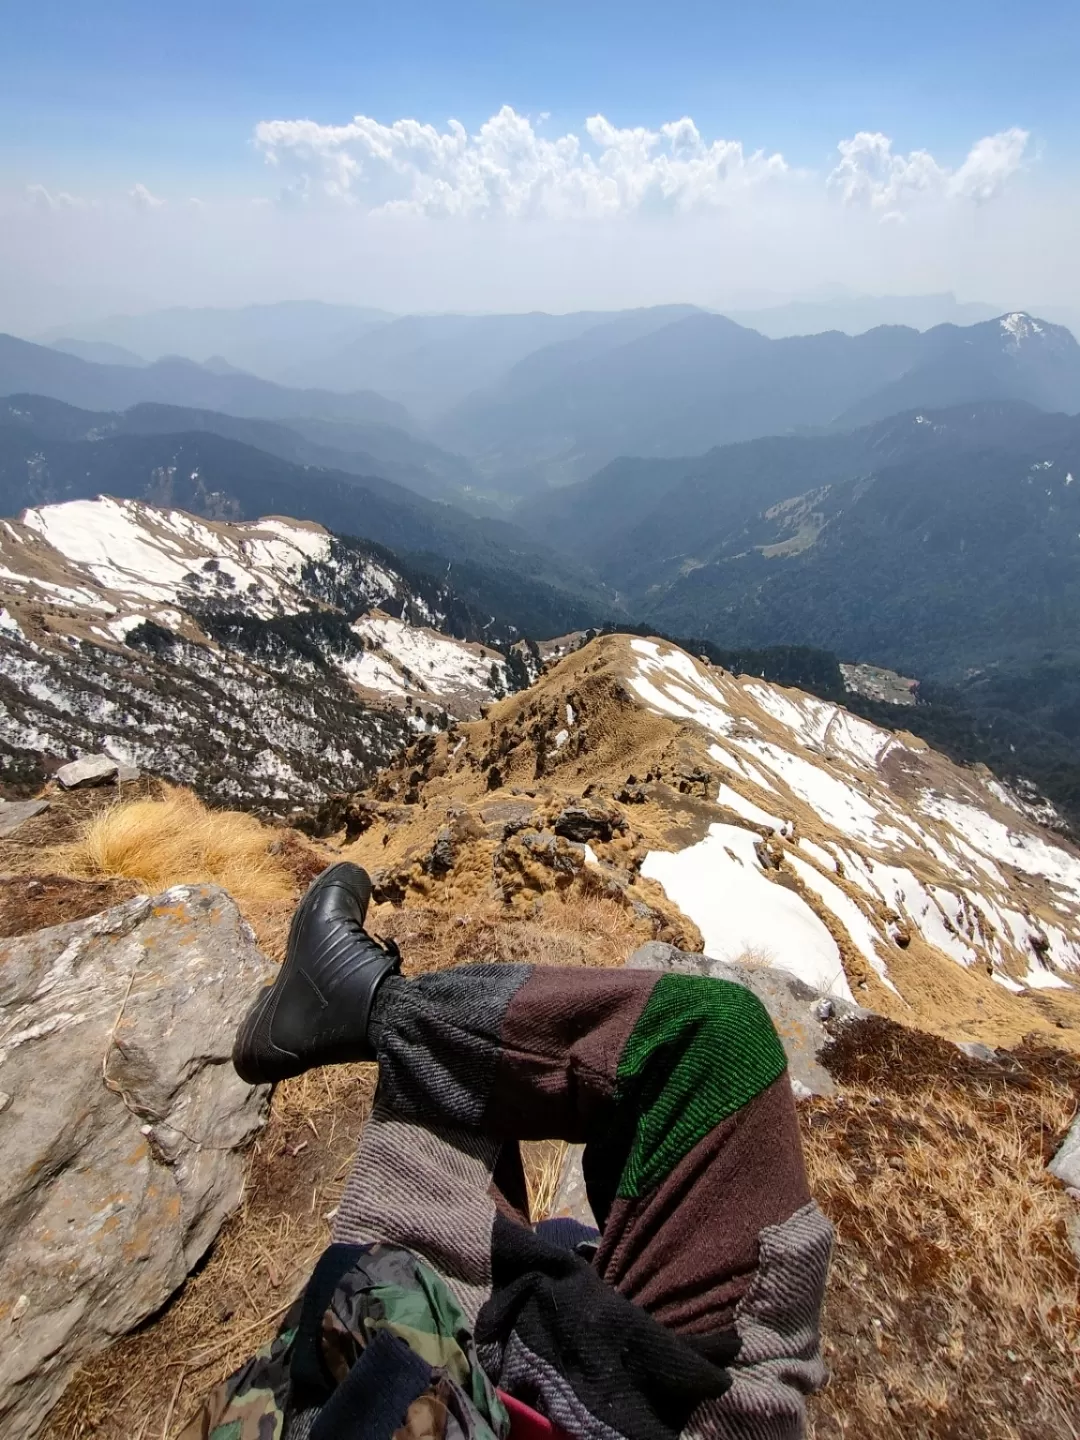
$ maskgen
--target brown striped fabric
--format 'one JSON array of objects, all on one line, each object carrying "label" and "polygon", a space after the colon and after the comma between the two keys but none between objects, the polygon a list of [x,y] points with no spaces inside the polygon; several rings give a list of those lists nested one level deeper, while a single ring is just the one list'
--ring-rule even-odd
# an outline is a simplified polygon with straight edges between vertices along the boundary
[{"label": "brown striped fabric", "polygon": [[724,1120],[679,1163],[663,1183],[642,1199],[616,1199],[608,1216],[596,1261],[605,1279],[666,1324],[686,1333],[707,1331],[732,1320],[736,1306],[752,1284],[757,1270],[760,1231],[785,1220],[810,1201],[790,1084],[786,1073],[737,1113]]},{"label": "brown striped fabric", "polygon": [[[335,1221],[334,1239],[404,1244],[447,1279],[477,1329],[479,1352],[493,1380],[576,1436],[599,1440],[736,1440],[796,1440],[805,1433],[805,1396],[825,1379],[819,1351],[819,1323],[832,1231],[809,1197],[789,1079],[758,1058],[782,1053],[767,1017],[746,1005],[746,1045],[727,1025],[723,1054],[701,1049],[715,1033],[710,996],[729,1018],[733,1002],[692,977],[664,976],[663,1004],[654,1004],[656,974],[494,965],[384,982],[376,1002],[372,1030],[380,1061],[380,1092]],[[594,1265],[536,1242],[525,1225],[518,1139],[550,1137],[585,1143],[585,1171],[591,1199],[604,1227]],[[627,1185],[628,1159],[647,1117],[649,1155],[673,1156],[661,1177]],[[670,1097],[686,1095],[694,1105],[693,1124],[684,1123]],[[714,1122],[701,1130],[702,1097],[718,1095]],[[619,1077],[633,1044],[633,1083]],[[656,1115],[671,1116],[671,1130],[657,1130]],[[679,1073],[664,1106],[666,1076]]]}]

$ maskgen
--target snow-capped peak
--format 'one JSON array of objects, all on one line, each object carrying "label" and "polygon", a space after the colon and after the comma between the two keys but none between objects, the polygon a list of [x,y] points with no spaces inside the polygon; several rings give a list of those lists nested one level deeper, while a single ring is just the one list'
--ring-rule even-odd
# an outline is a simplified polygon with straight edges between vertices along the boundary
[{"label": "snow-capped peak", "polygon": [[999,319],[1000,327],[1013,346],[1017,346],[1023,342],[1044,333],[1044,326],[1025,312],[1012,312]]}]

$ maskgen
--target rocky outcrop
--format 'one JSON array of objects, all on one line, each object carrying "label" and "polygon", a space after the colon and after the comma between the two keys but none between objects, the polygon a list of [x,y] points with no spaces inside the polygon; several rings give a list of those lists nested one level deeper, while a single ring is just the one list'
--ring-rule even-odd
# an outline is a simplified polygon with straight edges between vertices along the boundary
[{"label": "rocky outcrop", "polygon": [[1048,1166],[1051,1173],[1074,1191],[1080,1192],[1080,1115],[1078,1115],[1062,1144]]},{"label": "rocky outcrop", "polygon": [[0,1116],[0,1336],[0,1432],[13,1438],[34,1435],[80,1362],[160,1308],[206,1251],[242,1194],[245,1147],[264,1121],[268,1094],[241,1083],[229,1062],[233,1033],[267,967],[234,903],[221,889],[208,887],[178,887],[154,899],[139,897],[88,919],[0,942],[0,1090],[8,1098]]}]

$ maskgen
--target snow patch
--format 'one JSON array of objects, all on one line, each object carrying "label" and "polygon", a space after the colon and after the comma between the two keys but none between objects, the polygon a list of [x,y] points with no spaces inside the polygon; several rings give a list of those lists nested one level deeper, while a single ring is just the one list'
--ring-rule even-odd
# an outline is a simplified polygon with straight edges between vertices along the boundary
[{"label": "snow patch", "polygon": [[697,924],[704,938],[706,953],[721,960],[738,961],[749,953],[796,975],[807,984],[846,999],[852,998],[838,949],[828,929],[800,895],[765,878],[755,854],[757,834],[733,825],[713,824],[704,840],[677,853],[652,851],[647,856],[640,873],[661,883],[670,900]]},{"label": "snow patch", "polygon": [[845,929],[853,945],[861,953],[884,984],[897,993],[896,988],[888,975],[886,965],[877,951],[875,942],[880,940],[878,933],[859,907],[841,888],[797,855],[790,854],[785,857],[806,887],[812,891]]},{"label": "snow patch", "polygon": [[721,784],[717,797],[719,803],[743,818],[778,831],[784,828],[785,822],[756,805],[725,784]]},{"label": "snow patch", "polygon": [[633,639],[630,647],[639,658],[637,672],[629,681],[631,687],[642,701],[653,710],[676,718],[694,721],[717,736],[727,734],[732,726],[733,718],[721,690],[698,668],[690,657],[681,651],[673,650],[661,655],[659,645],[653,641]]}]

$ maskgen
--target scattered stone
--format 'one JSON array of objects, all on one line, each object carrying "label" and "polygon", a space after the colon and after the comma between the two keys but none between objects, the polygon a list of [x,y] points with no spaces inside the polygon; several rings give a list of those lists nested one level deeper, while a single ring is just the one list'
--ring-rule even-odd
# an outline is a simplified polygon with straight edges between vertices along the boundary
[{"label": "scattered stone", "polygon": [[759,863],[765,871],[771,869],[779,871],[783,864],[783,850],[764,839],[755,842],[754,847]]},{"label": "scattered stone", "polygon": [[410,882],[408,865],[398,867],[371,871],[370,876],[372,883],[372,898],[376,904],[388,903],[397,908],[404,903]]},{"label": "scattered stone", "polygon": [[44,800],[35,800],[11,802],[0,800],[0,838],[6,838],[14,834],[28,821],[49,808],[48,802]]},{"label": "scattered stone", "polygon": [[644,804],[648,797],[643,786],[637,783],[631,784],[629,782],[617,791],[615,797],[618,802],[624,804]]},{"label": "scattered stone", "polygon": [[455,853],[453,836],[449,828],[444,828],[440,832],[434,845],[425,862],[425,868],[429,874],[436,876],[444,876],[452,871],[455,863]]},{"label": "scattered stone", "polygon": [[117,766],[116,779],[118,783],[133,783],[141,778],[141,772],[138,767],[120,761]]},{"label": "scattered stone", "polygon": [[160,1309],[207,1250],[242,1195],[246,1146],[264,1122],[268,1092],[244,1085],[229,1063],[234,1030],[269,969],[231,898],[215,886],[191,886],[132,900],[89,918],[0,942],[0,1082],[5,1092],[34,1101],[13,1104],[2,1119],[5,1164],[0,1171],[0,1313],[22,1313],[17,1346],[7,1346],[0,1376],[0,1413],[5,1434],[32,1437],[82,1362]]},{"label": "scattered stone", "polygon": [[711,772],[697,765],[688,765],[675,770],[676,789],[682,794],[704,799],[710,798],[715,788],[715,783]]},{"label": "scattered stone", "polygon": [[525,799],[492,801],[482,806],[479,812],[480,819],[491,834],[502,839],[507,839],[512,835],[532,826],[534,821],[535,804]]},{"label": "scattered stone", "polygon": [[100,785],[116,778],[119,768],[118,762],[107,755],[92,755],[66,764],[57,771],[55,777],[61,787],[68,790]]},{"label": "scattered stone", "polygon": [[957,1048],[970,1058],[987,1063],[993,1063],[998,1059],[997,1050],[981,1042],[957,1042]]},{"label": "scattered stone", "polygon": [[6,1092],[0,1091],[0,1113],[2,1113],[8,1109],[12,1101],[12,1096]]}]

